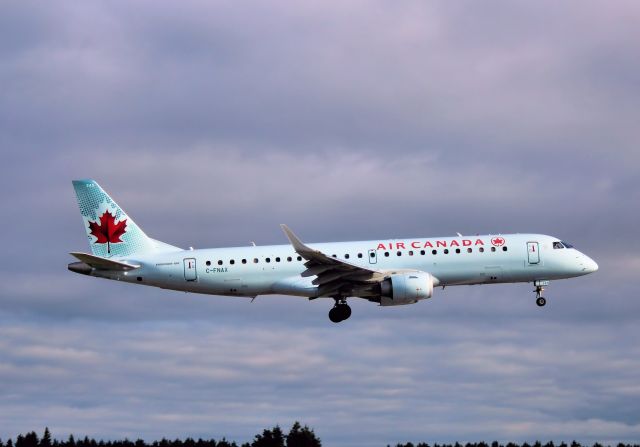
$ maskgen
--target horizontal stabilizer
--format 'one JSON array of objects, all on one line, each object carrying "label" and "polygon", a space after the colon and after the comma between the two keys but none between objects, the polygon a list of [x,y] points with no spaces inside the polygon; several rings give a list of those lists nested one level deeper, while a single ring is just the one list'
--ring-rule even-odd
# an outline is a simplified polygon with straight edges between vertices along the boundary
[{"label": "horizontal stabilizer", "polygon": [[136,269],[141,265],[131,264],[124,262],[116,261],[109,259],[85,253],[75,252],[71,252],[70,254],[86,264],[94,268],[102,270],[107,270],[126,271]]}]

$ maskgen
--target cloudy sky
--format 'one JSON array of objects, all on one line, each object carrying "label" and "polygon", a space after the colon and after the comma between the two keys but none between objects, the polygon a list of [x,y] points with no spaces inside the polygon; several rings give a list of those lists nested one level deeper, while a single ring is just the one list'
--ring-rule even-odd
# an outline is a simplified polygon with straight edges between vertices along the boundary
[{"label": "cloudy sky", "polygon": [[[636,288],[640,262],[637,234],[640,212],[640,4],[636,2],[315,1],[43,2],[19,1],[0,5],[0,195],[2,206],[0,281],[0,438],[48,426],[58,438],[72,433],[106,438],[223,437],[245,442],[264,427],[300,421],[313,427],[327,446],[372,446],[401,441],[531,440],[637,441],[640,436],[640,302]],[[587,277],[552,283],[545,309],[536,308],[530,284],[450,288],[417,305],[389,309],[352,299],[353,317],[337,326],[325,316],[332,303],[277,296],[248,300],[186,294],[97,280],[67,272],[68,252],[88,250],[70,180],[89,177],[98,180],[152,237],[186,248],[286,243],[277,224],[286,222],[307,242],[502,232],[541,232],[569,240],[599,263],[600,271]]]}]

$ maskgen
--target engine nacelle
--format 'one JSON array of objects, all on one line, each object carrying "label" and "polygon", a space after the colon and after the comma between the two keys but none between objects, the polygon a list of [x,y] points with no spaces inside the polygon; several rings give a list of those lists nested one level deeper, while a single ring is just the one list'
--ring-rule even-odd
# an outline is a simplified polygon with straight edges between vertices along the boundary
[{"label": "engine nacelle", "polygon": [[394,274],[389,278],[382,281],[380,303],[381,306],[390,306],[412,304],[420,300],[430,298],[433,293],[434,281],[432,275],[426,272],[417,271],[413,272]]}]

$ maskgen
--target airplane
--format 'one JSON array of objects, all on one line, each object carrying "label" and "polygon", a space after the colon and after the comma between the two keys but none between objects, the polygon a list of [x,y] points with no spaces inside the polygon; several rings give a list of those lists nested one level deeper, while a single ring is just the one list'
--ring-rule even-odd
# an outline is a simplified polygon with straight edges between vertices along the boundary
[{"label": "airplane", "polygon": [[334,305],[329,312],[329,318],[334,324],[348,319],[352,313],[346,298],[362,298],[383,306],[409,305],[431,298],[436,287],[524,282],[533,283],[537,306],[543,307],[547,302],[542,293],[551,280],[565,279],[585,275],[599,270],[596,262],[560,238],[539,234],[508,234],[421,238],[304,244],[286,224],[281,226],[290,244],[185,250],[148,237],[123,209],[93,180],[73,180],[73,185],[92,253],[70,252],[79,261],[68,264],[69,271],[96,277],[186,292],[241,297],[275,294],[305,297],[311,300],[318,298],[333,298]]}]

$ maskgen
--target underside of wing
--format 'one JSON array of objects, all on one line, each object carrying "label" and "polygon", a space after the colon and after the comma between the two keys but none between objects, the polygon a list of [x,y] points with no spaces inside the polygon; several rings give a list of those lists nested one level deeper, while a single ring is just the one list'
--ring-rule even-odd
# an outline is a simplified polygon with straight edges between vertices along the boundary
[{"label": "underside of wing", "polygon": [[375,289],[385,277],[385,273],[381,271],[356,265],[345,260],[329,256],[304,244],[286,225],[282,224],[281,227],[297,253],[306,260],[304,265],[308,268],[300,275],[304,277],[316,276],[312,284],[318,286],[319,296],[354,296],[365,297],[378,295],[380,291]]}]

